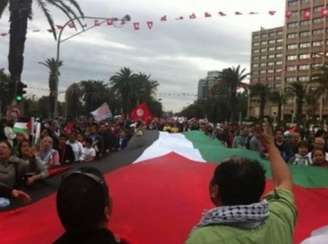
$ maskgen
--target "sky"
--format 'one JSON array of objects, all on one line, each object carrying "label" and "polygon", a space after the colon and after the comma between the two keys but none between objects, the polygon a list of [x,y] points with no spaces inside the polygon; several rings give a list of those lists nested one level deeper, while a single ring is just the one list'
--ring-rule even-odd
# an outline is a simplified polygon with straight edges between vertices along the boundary
[{"label": "sky", "polygon": [[[143,72],[151,75],[152,80],[157,80],[160,84],[157,95],[162,101],[165,110],[176,112],[193,103],[196,98],[191,94],[197,94],[198,80],[207,76],[207,72],[211,70],[221,70],[228,67],[240,65],[249,70],[251,53],[251,33],[258,30],[262,27],[269,28],[280,26],[284,24],[285,0],[172,0],[168,1],[156,0],[80,0],[78,1],[86,16],[109,17],[121,17],[127,14],[131,15],[132,21],[123,26],[112,27],[104,25],[93,29],[61,44],[61,59],[64,64],[61,71],[59,90],[64,91],[70,84],[83,80],[102,80],[106,81],[123,67],[128,67],[135,72]],[[36,4],[35,6],[33,20],[29,22],[29,30],[25,50],[25,65],[22,80],[29,85],[28,94],[39,96],[48,95],[48,70],[38,63],[56,56],[56,43],[53,38],[52,34],[46,32],[49,25]],[[0,37],[0,68],[7,68],[8,42],[8,37]],[[51,8],[56,24],[60,25],[66,22],[65,16],[55,9]],[[0,20],[0,33],[8,31],[8,11]],[[257,15],[236,16],[232,13],[236,11],[247,13],[251,11],[260,13]],[[67,37],[75,33],[73,29],[66,29],[62,37]],[[140,31],[134,31],[132,22],[140,22]],[[154,25],[150,31],[147,27],[146,21],[153,21]],[[268,14],[268,10],[276,10],[277,14],[273,17]],[[211,18],[204,18],[204,11],[212,14]],[[160,18],[166,14],[168,22],[161,22]],[[222,17],[218,16],[219,11],[225,12],[228,16]],[[190,20],[188,16],[196,13],[197,19]],[[42,29],[42,32],[34,33],[32,29]],[[175,20],[181,16],[185,16],[184,20]],[[90,26],[94,21],[86,21]],[[62,93],[60,100],[65,99]]]}]

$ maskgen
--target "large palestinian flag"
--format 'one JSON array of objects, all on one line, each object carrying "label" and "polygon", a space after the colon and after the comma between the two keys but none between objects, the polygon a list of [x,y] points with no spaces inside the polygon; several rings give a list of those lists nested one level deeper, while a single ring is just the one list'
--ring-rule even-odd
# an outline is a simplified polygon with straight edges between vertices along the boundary
[{"label": "large palestinian flag", "polygon": [[[191,229],[199,220],[203,211],[212,207],[208,194],[208,184],[214,169],[219,162],[232,156],[239,156],[259,160],[267,170],[268,182],[267,187],[268,191],[272,189],[268,162],[259,157],[257,153],[241,149],[228,149],[218,141],[210,138],[199,132],[189,132],[185,134],[173,134],[153,132],[146,132],[143,136],[133,138],[125,151],[114,154],[102,161],[92,164],[104,171],[109,186],[113,201],[113,215],[110,221],[110,228],[118,235],[129,240],[133,244],[181,244],[186,240]],[[55,179],[50,179],[50,187],[47,194],[39,188],[33,192],[39,200],[28,206],[0,213],[0,243],[50,243],[61,234],[63,230],[56,215],[55,204],[55,187],[59,181]],[[328,225],[328,169],[295,166],[291,168],[294,176],[296,198],[298,209],[298,220],[295,232],[294,243],[299,243],[310,236],[313,231]]]}]

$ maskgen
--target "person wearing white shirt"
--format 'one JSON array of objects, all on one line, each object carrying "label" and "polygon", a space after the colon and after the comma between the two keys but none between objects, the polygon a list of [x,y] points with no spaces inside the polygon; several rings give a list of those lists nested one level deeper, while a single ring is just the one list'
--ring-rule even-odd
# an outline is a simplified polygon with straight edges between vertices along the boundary
[{"label": "person wearing white shirt", "polygon": [[74,162],[79,162],[82,155],[83,146],[82,145],[79,141],[77,141],[75,134],[71,134],[69,137],[69,140],[65,143],[68,145],[70,145],[74,154]]},{"label": "person wearing white shirt", "polygon": [[87,138],[85,141],[85,147],[83,147],[82,152],[82,154],[80,158],[80,161],[84,162],[88,162],[93,161],[96,157],[96,152],[95,148],[92,147],[92,140],[91,138]]}]

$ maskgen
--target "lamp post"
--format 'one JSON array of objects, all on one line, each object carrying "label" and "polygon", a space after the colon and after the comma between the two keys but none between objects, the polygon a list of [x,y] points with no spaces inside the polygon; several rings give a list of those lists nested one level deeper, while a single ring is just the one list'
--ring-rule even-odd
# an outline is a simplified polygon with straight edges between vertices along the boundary
[{"label": "lamp post", "polygon": [[[56,63],[59,63],[60,59],[61,49],[61,45],[62,43],[82,34],[88,31],[97,27],[97,25],[93,25],[90,27],[86,28],[83,26],[82,30],[62,40],[62,35],[65,29],[70,23],[74,23],[74,21],[78,21],[82,19],[97,20],[103,21],[103,22],[99,24],[102,24],[108,21],[112,21],[113,25],[117,27],[114,23],[120,22],[122,26],[127,22],[131,21],[131,19],[130,15],[126,15],[122,18],[107,18],[103,17],[83,16],[79,16],[71,19],[66,22],[60,29],[57,40],[56,59]],[[58,90],[58,84],[56,84],[55,98],[54,109],[54,117],[58,116],[57,115],[57,110]],[[66,104],[66,109],[67,109],[67,105]]]}]

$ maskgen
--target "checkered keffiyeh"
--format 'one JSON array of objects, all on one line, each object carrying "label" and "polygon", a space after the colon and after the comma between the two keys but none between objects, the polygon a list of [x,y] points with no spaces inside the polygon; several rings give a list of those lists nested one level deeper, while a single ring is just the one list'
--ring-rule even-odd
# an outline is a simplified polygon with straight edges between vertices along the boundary
[{"label": "checkered keffiyeh", "polygon": [[233,226],[247,229],[251,229],[256,228],[264,224],[266,219],[269,215],[269,206],[268,201],[264,200],[260,202],[248,205],[225,206],[221,207],[214,208],[206,212],[203,216],[200,222],[195,228],[211,225],[215,225],[219,224]]}]

